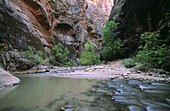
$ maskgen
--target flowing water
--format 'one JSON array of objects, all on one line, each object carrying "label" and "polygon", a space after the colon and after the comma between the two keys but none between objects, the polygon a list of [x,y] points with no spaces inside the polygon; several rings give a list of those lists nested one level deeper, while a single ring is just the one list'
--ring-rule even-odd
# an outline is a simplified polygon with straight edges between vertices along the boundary
[{"label": "flowing water", "polygon": [[0,111],[130,111],[170,111],[170,94],[169,96],[170,88],[170,84],[153,82],[142,81],[134,80],[121,80],[113,79],[115,80],[110,79],[106,81],[101,81],[85,79],[56,78],[54,77],[36,77],[32,78],[23,75],[18,77],[21,79],[22,83],[16,86],[0,89]]},{"label": "flowing water", "polygon": [[154,82],[145,81],[133,80],[126,80],[110,79],[106,81],[102,81],[98,83],[93,90],[93,91],[99,95],[104,95],[111,99],[115,102],[126,105],[127,106],[127,110],[134,111],[170,111],[170,84]]}]

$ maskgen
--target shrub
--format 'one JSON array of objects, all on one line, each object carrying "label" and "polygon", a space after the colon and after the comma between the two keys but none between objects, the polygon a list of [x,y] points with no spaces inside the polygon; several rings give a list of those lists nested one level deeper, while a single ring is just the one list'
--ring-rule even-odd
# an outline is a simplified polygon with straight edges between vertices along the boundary
[{"label": "shrub", "polygon": [[108,61],[114,60],[120,58],[120,55],[124,54],[123,53],[122,47],[125,45],[120,41],[122,40],[119,39],[115,41],[114,40],[113,44],[106,46],[104,46],[102,51],[101,52],[102,58],[105,60],[110,60]]},{"label": "shrub", "polygon": [[93,43],[90,41],[88,42],[84,45],[85,47],[85,52],[82,53],[80,59],[80,63],[84,65],[91,65],[100,64],[101,63],[100,58],[99,56],[95,54],[95,46],[91,44]]},{"label": "shrub", "polygon": [[112,31],[117,29],[117,27],[118,23],[116,23],[113,21],[106,21],[106,25],[104,29],[102,31],[104,44],[103,49],[101,52],[102,59],[112,61],[110,60],[114,60],[120,58],[120,55],[124,54],[123,53],[122,47],[124,46],[124,45],[120,39],[115,39],[115,35]]},{"label": "shrub", "polygon": [[69,52],[67,48],[64,48],[63,44],[59,43],[58,44],[54,46],[52,50],[53,50],[54,53],[54,57],[56,61],[68,66],[74,66],[75,65],[75,61],[71,59],[69,61],[67,57],[69,53]]},{"label": "shrub", "polygon": [[123,62],[124,66],[128,68],[134,67],[136,64],[134,59],[132,58],[127,58],[129,59],[124,59]]},{"label": "shrub", "polygon": [[59,43],[58,44],[54,46],[52,50],[53,50],[55,59],[57,61],[63,63],[67,61],[67,56],[69,53],[68,49],[66,48],[64,48],[63,44]]},{"label": "shrub", "polygon": [[159,67],[164,63],[167,58],[167,54],[168,48],[164,42],[166,41],[159,39],[160,35],[161,34],[155,34],[152,32],[146,32],[146,33],[141,35],[140,39],[144,42],[144,45],[141,45],[139,48],[140,50],[137,54],[135,58],[135,60],[142,63],[143,65],[155,67]]},{"label": "shrub", "polygon": [[[56,45],[55,45],[52,50],[53,50],[54,54],[54,56],[51,55],[51,51],[49,48],[45,53],[42,51],[33,51],[32,47],[30,46],[28,46],[28,51],[23,52],[25,58],[37,64],[40,64],[45,65],[49,64],[49,61],[51,62],[53,62],[51,63],[56,62],[54,63],[59,62],[65,65],[69,66],[73,66],[75,65],[75,61],[71,59],[69,61],[67,58],[67,54],[68,56],[69,52],[67,48],[63,48],[65,47],[60,43]],[[50,60],[48,61],[47,61],[48,59]]]},{"label": "shrub", "polygon": [[28,51],[23,52],[25,58],[37,64],[46,64],[45,57],[46,57],[44,53],[41,51],[33,51],[32,47],[30,46],[28,46]]},{"label": "shrub", "polygon": [[67,63],[66,65],[69,66],[75,66],[76,64],[75,60],[70,59]]},{"label": "shrub", "polygon": [[36,51],[35,54],[35,58],[37,61],[37,63],[42,64],[47,64],[45,60],[46,56],[44,52],[42,51]]}]

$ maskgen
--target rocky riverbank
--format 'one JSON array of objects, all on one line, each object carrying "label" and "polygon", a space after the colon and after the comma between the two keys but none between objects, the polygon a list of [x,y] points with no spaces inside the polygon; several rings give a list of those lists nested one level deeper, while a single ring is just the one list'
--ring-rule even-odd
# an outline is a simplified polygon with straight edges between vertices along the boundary
[{"label": "rocky riverbank", "polygon": [[[49,68],[44,66],[40,67],[35,67],[30,70],[29,70],[22,72],[13,72],[14,74],[31,73],[26,75],[26,76],[31,77],[49,76],[58,77],[78,78],[82,78],[97,79],[106,79],[110,78],[115,79],[130,79],[145,80],[165,82],[170,82],[170,78],[168,74],[169,73],[163,72],[162,74],[158,74],[161,73],[157,71],[153,72],[142,72],[138,70],[137,71],[135,67],[133,68],[127,68],[123,65],[123,61],[122,60],[118,60],[118,61],[111,62],[105,65],[93,66],[72,67],[52,67],[52,69]],[[33,73],[38,73],[36,74],[31,74]]]},{"label": "rocky riverbank", "polygon": [[1,87],[12,86],[19,83],[20,81],[20,79],[19,79],[8,72],[3,69],[0,68],[0,89]]}]

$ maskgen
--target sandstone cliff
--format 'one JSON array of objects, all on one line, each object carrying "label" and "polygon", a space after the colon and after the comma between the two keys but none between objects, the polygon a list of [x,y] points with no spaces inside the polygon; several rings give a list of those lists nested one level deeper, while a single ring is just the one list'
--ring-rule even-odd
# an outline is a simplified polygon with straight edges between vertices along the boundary
[{"label": "sandstone cliff", "polygon": [[109,13],[113,4],[113,0],[0,0],[0,26],[1,24],[0,33],[0,49],[2,53],[0,61],[2,66],[7,70],[12,69],[16,69],[16,67],[20,67],[19,59],[23,64],[26,63],[25,67],[32,66],[32,63],[23,61],[22,56],[20,52],[28,50],[28,46],[32,47],[36,50],[43,50],[52,49],[53,46],[60,42],[65,45],[64,46],[68,48],[71,53],[69,54],[69,58],[74,59],[78,58],[84,49],[84,45],[87,41],[91,40],[96,48],[97,48],[96,53],[99,54],[102,47],[102,35],[101,30],[105,22],[107,18],[108,20]]}]

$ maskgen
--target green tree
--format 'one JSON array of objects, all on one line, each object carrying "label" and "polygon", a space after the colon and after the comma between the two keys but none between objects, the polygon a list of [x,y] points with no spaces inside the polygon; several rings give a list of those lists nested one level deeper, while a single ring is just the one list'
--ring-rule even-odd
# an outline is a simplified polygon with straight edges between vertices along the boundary
[{"label": "green tree", "polygon": [[80,59],[80,63],[84,65],[90,65],[101,64],[100,57],[99,56],[95,54],[95,49],[96,49],[94,45],[93,45],[91,41],[87,42],[84,46],[85,46],[85,52],[82,53]]},{"label": "green tree", "polygon": [[122,39],[117,39],[116,40],[115,35],[112,31],[117,29],[117,27],[118,23],[116,23],[113,21],[106,21],[106,25],[105,28],[102,29],[103,39],[104,43],[103,50],[101,52],[102,59],[111,61],[112,60],[119,58],[121,54],[122,56],[123,52],[122,48],[124,45],[121,40]]},{"label": "green tree", "polygon": [[136,61],[141,63],[146,66],[159,67],[166,61],[167,57],[168,48],[165,43],[165,41],[160,39],[160,35],[159,33],[147,32],[143,34],[142,34],[140,38],[144,43],[144,45],[142,45],[139,47],[140,51],[138,53],[135,58]]}]

